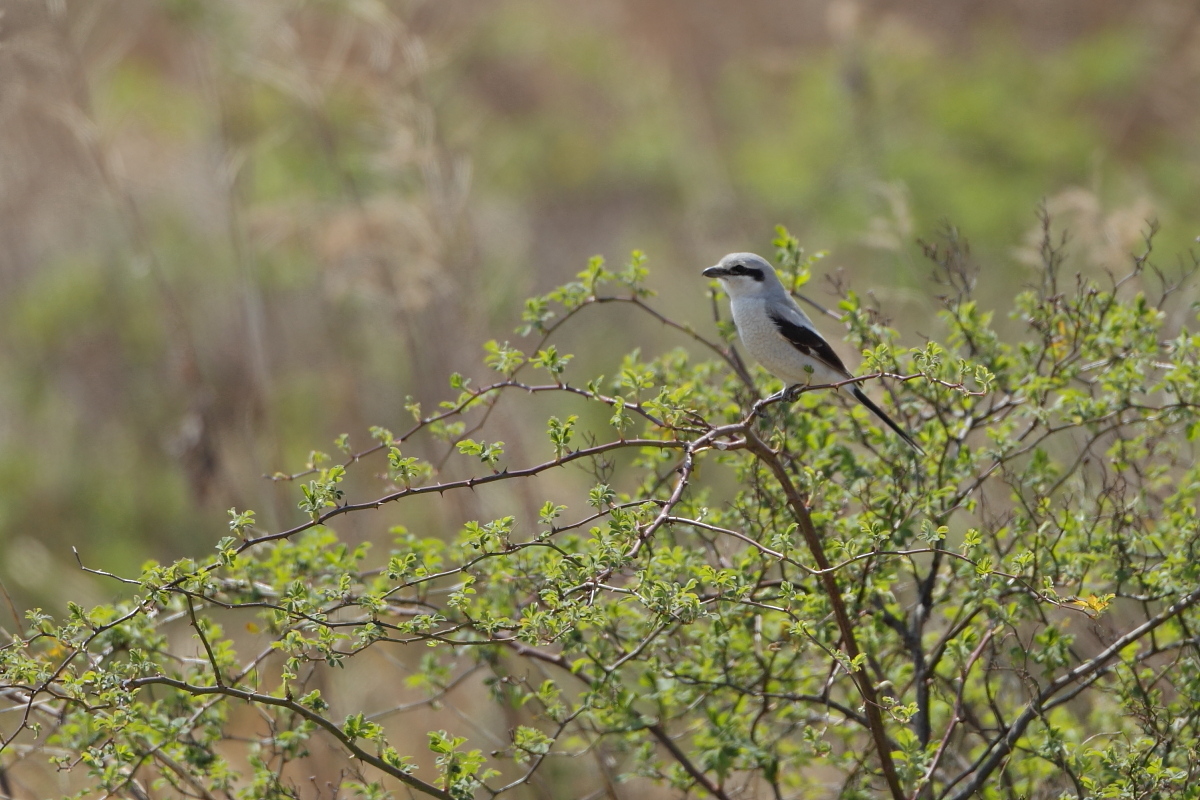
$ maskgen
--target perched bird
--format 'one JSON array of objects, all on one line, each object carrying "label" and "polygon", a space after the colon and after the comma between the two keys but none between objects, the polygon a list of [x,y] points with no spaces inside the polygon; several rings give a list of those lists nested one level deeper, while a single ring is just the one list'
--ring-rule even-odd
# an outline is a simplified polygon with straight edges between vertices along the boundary
[{"label": "perched bird", "polygon": [[[760,256],[750,253],[731,253],[717,264],[702,271],[705,277],[719,279],[731,302],[732,316],[742,342],[746,349],[764,368],[790,385],[816,385],[841,383],[854,377],[782,284],[772,266]],[[923,454],[922,448],[855,384],[850,390],[856,398],[914,449]]]}]

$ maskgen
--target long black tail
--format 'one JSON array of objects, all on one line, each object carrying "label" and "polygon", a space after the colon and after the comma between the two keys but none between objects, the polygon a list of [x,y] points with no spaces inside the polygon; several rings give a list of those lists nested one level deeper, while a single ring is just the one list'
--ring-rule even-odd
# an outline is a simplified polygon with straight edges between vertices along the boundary
[{"label": "long black tail", "polygon": [[919,453],[925,456],[925,451],[916,443],[914,439],[895,422],[858,387],[854,386],[851,391],[854,396],[898,435],[911,447]]}]

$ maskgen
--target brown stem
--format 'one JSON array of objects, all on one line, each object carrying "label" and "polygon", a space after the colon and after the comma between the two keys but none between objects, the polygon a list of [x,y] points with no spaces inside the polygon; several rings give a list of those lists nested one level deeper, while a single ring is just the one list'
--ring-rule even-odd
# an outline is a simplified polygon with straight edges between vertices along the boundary
[{"label": "brown stem", "polygon": [[[852,664],[860,654],[852,624],[845,607],[835,575],[825,554],[808,509],[776,453],[748,426],[746,432],[747,448],[771,470],[784,491],[790,509],[820,571],[819,576],[832,607],[841,635],[843,650]],[[863,666],[852,667],[851,674],[863,698],[866,717],[879,759],[882,772],[893,800],[906,800],[891,754],[891,749],[884,726],[874,685]]]}]

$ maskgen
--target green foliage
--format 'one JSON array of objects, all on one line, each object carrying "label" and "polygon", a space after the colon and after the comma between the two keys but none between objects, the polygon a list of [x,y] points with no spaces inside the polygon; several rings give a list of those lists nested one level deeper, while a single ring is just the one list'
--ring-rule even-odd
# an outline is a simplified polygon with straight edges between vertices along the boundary
[{"label": "green foliage", "polygon": [[[1200,718],[1200,588],[1200,473],[1193,444],[1200,426],[1200,337],[1180,323],[1180,290],[1143,255],[1107,284],[1063,278],[1061,250],[1047,237],[1039,285],[1018,295],[1011,313],[1027,335],[1007,343],[978,304],[954,239],[928,249],[945,290],[942,340],[909,350],[847,290],[840,305],[851,341],[929,455],[918,460],[895,436],[829,390],[811,390],[786,403],[764,372],[745,373],[729,348],[647,306],[643,256],[616,274],[595,258],[575,281],[526,303],[527,348],[487,343],[483,359],[500,380],[480,386],[457,374],[449,382],[455,395],[427,417],[409,400],[410,429],[371,428],[372,447],[353,453],[346,435],[334,442],[340,457],[310,452],[294,527],[264,533],[255,511],[230,509],[229,534],[206,559],[147,565],[117,604],[71,605],[61,619],[35,609],[0,651],[4,759],[51,753],[56,768],[87,776],[87,792],[157,796],[294,797],[287,765],[307,759],[317,739],[358,762],[337,788],[363,797],[524,795],[564,758],[598,754],[606,780],[642,782],[713,797],[1196,797]],[[702,356],[681,349],[627,353],[614,379],[569,376],[557,332],[587,309],[597,316],[618,304],[652,315],[691,339]],[[349,523],[370,528],[384,506],[403,514],[419,496],[453,499],[488,486],[513,489],[502,512],[459,523],[457,535],[389,524],[390,548],[350,543]],[[533,394],[554,398],[545,446],[513,448],[480,437],[494,407]],[[322,688],[333,674],[380,674],[415,697],[393,713]],[[780,229],[781,264],[793,288],[804,285],[816,260]],[[254,736],[234,735],[236,711],[251,705],[264,725]],[[443,460],[405,455],[427,445],[447,452]],[[428,753],[410,745],[413,725],[426,733]],[[404,677],[391,663],[405,653],[411,673]],[[357,469],[381,483],[345,481]],[[811,775],[835,776],[825,794]],[[494,711],[505,735],[486,733]]]}]

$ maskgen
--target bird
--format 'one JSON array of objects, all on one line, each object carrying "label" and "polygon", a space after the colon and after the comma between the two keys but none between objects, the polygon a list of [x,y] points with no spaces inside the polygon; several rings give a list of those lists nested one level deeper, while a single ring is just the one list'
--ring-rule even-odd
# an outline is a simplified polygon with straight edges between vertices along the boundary
[{"label": "bird", "polygon": [[[753,253],[730,253],[717,264],[702,271],[703,277],[718,279],[730,299],[733,319],[741,341],[750,355],[768,371],[794,388],[827,384],[838,384],[855,379],[843,362],[782,284],[775,270],[767,260]],[[913,438],[864,393],[857,384],[850,389],[852,395],[922,456],[924,451]]]}]

